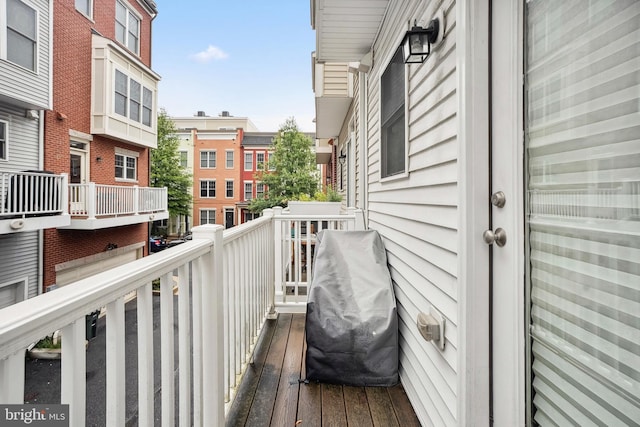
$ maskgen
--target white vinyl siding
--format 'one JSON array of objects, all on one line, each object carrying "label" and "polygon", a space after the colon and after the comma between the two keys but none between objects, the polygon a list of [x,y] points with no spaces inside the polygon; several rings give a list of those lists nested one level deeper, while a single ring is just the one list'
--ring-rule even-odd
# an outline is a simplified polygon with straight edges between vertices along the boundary
[{"label": "white vinyl siding", "polygon": [[[457,32],[462,30],[456,26],[456,7],[453,0],[444,1],[440,7],[444,10],[447,32],[443,42],[424,63],[405,66],[408,81],[407,90],[408,159],[405,179],[381,182],[380,87],[381,76],[407,29],[407,22],[432,16],[435,10],[434,3],[413,0],[406,2],[391,2],[373,49],[376,60],[367,78],[367,175],[369,192],[368,209],[369,226],[379,231],[383,237],[398,305],[400,357],[400,377],[422,425],[457,426],[459,376],[465,374],[457,372],[459,359],[458,303],[459,231],[457,204],[461,197],[458,188],[458,145],[456,51]],[[431,305],[444,315],[446,322],[445,335],[446,347],[444,353],[422,338],[416,327],[416,318],[419,312],[428,312]]]},{"label": "white vinyl siding", "polygon": [[640,58],[640,3],[634,0],[546,1],[527,2],[527,103],[528,207],[531,320],[534,420],[541,425],[636,425],[640,419],[640,223]]},{"label": "white vinyl siding", "polygon": [[[19,289],[19,286],[13,286],[26,280],[28,286],[27,295],[30,299],[38,294],[38,273],[39,255],[38,232],[22,232],[3,235],[0,235],[0,283],[14,288],[10,292],[9,288],[4,288],[5,294],[2,298],[5,303],[9,296],[16,298],[16,302],[23,300],[23,289]],[[0,289],[1,294],[4,289]]]},{"label": "white vinyl siding", "polygon": [[51,108],[51,100],[50,69],[51,65],[50,44],[49,40],[52,36],[52,26],[48,1],[42,1],[0,0],[0,97],[10,102],[10,98],[19,100],[30,109],[46,109]]},{"label": "white vinyl siding", "polygon": [[3,170],[13,171],[38,170],[39,146],[38,137],[39,133],[37,120],[31,120],[24,117],[24,109],[10,107],[0,103],[0,121],[7,123],[5,137],[8,143],[8,162],[0,162],[0,164]]}]

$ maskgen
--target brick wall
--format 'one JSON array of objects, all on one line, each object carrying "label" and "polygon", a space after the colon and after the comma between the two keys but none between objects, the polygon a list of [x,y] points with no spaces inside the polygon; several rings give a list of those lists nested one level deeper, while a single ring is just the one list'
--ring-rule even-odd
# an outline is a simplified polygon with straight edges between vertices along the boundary
[{"label": "brick wall", "polygon": [[[70,130],[90,134],[91,106],[91,59],[92,27],[105,37],[115,39],[115,1],[95,1],[93,22],[76,10],[74,0],[55,0],[54,5],[53,56],[53,109],[45,114],[45,169],[57,173],[70,173]],[[108,244],[113,243],[121,247],[140,242],[146,242],[148,234],[148,223],[90,231],[45,229],[44,250],[44,287],[55,283],[55,265],[105,251]],[[119,147],[139,153],[138,162],[138,186],[149,186],[149,150],[95,135],[89,146],[88,160],[89,164],[89,180],[101,184],[134,185],[127,183],[117,183],[115,179],[115,148]],[[136,9],[143,18],[140,28],[140,61],[151,67],[151,18],[137,1],[128,1],[127,5]]]}]

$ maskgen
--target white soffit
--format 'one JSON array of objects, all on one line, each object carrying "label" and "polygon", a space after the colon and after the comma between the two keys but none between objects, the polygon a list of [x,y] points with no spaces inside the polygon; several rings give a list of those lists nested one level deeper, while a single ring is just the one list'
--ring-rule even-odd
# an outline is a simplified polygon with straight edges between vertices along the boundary
[{"label": "white soffit", "polygon": [[313,19],[312,25],[316,31],[316,54],[318,62],[349,62],[358,61],[370,51],[375,37],[378,31],[390,0],[311,0],[313,9],[312,13]]},{"label": "white soffit", "polygon": [[326,97],[316,98],[316,138],[333,138],[338,136],[350,106],[352,99],[345,97],[336,98]]}]

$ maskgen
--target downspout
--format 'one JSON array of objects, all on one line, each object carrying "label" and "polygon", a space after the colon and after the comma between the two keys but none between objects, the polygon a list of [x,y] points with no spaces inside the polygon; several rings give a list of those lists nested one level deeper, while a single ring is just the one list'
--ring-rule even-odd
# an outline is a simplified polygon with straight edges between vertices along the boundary
[{"label": "downspout", "polygon": [[[38,251],[37,284],[37,293],[38,295],[42,294],[44,290],[43,288],[44,256],[44,230],[40,229],[38,232]],[[44,131],[45,111],[40,109],[39,113],[38,134],[38,170],[44,170]]]},{"label": "downspout", "polygon": [[361,200],[360,210],[361,208],[364,216],[365,230],[368,226],[368,136],[367,132],[368,110],[368,86],[367,82],[368,72],[359,72],[359,93],[360,103],[359,108],[360,140],[359,173]]}]

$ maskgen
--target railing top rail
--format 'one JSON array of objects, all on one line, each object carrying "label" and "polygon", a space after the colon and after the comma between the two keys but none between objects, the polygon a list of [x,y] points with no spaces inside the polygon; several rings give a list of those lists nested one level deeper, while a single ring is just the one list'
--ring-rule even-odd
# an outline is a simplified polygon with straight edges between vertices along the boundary
[{"label": "railing top rail", "polygon": [[267,209],[263,212],[263,216],[236,226],[229,229],[224,230],[223,235],[224,242],[227,243],[235,240],[245,235],[250,233],[255,230],[264,226],[265,224],[269,224],[273,219],[273,214],[271,210]]},{"label": "railing top rail", "polygon": [[0,360],[21,350],[40,339],[44,335],[67,325],[88,313],[111,302],[162,275],[174,270],[178,267],[209,252],[214,242],[207,239],[195,239],[179,246],[132,262],[81,280],[48,293],[21,302],[0,310]]}]

